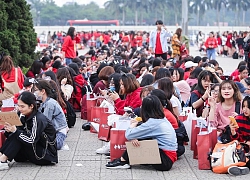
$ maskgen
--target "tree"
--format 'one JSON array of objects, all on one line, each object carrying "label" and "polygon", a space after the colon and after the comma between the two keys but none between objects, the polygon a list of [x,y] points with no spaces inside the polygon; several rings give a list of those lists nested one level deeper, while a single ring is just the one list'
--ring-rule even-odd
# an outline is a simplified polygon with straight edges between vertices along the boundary
[{"label": "tree", "polygon": [[[239,25],[240,23],[240,16],[239,14],[242,9],[243,13],[244,11],[246,12],[250,7],[250,0],[229,0],[229,9],[230,9],[236,12],[235,15],[235,25]],[[243,22],[245,21],[243,18]]]},{"label": "tree", "polygon": [[104,3],[104,7],[111,12],[113,13],[111,14],[115,16],[115,19],[118,19],[118,16],[121,12],[122,14],[122,9],[120,4],[125,2],[122,0],[110,0]]},{"label": "tree", "polygon": [[180,4],[181,6],[182,2],[181,0],[177,0],[173,1],[171,0],[167,0],[167,7],[170,9],[172,9],[175,15],[174,18],[175,16],[175,24],[178,24],[178,15],[182,14],[181,13],[182,8],[181,8]]},{"label": "tree", "polygon": [[[228,3],[228,0],[213,0],[212,4],[212,8],[216,9],[217,17],[217,26],[219,26],[220,18],[220,13],[222,6],[226,7]],[[224,22],[223,23],[224,25]]]},{"label": "tree", "polygon": [[27,0],[27,1],[31,6],[32,15],[34,20],[34,24],[38,26],[40,25],[40,13],[44,6],[45,5],[43,1],[42,3],[41,0]]},{"label": "tree", "polygon": [[197,26],[201,25],[200,24],[200,21],[202,17],[206,11],[208,9],[212,7],[211,1],[209,0],[190,0],[189,7],[190,7],[189,10],[190,13],[193,13],[197,15]]},{"label": "tree", "polygon": [[30,7],[25,0],[0,0],[0,52],[4,51],[12,57],[15,64],[21,67],[29,67],[32,62],[34,58],[34,51],[37,43],[36,38],[36,34],[33,27],[32,17],[30,11]]}]

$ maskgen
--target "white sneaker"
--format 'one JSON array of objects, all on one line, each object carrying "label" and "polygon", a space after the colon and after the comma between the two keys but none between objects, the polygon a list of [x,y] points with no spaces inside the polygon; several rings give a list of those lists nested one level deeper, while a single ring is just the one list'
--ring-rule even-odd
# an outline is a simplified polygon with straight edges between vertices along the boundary
[{"label": "white sneaker", "polygon": [[66,144],[64,144],[62,148],[59,150],[64,150],[68,151],[69,150],[69,146]]},{"label": "white sneaker", "polygon": [[109,142],[105,143],[105,145],[101,148],[97,149],[96,152],[98,154],[105,154],[110,152],[110,142]]},{"label": "white sneaker", "polygon": [[0,162],[0,170],[8,170],[9,168],[8,163],[6,162]]},{"label": "white sneaker", "polygon": [[99,124],[94,122],[90,122],[91,127],[98,133],[99,131],[99,127],[100,125]]}]

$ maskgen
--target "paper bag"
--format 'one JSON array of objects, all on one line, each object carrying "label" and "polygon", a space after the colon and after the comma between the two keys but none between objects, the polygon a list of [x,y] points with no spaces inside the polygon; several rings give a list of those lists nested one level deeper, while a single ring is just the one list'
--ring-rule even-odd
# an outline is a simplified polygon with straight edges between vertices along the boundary
[{"label": "paper bag", "polygon": [[140,146],[138,147],[133,146],[131,142],[126,142],[126,146],[129,158],[130,165],[139,164],[161,164],[161,159],[157,140],[143,140],[145,141],[140,141]]},{"label": "paper bag", "polygon": [[86,100],[87,110],[87,120],[90,121],[91,121],[91,108],[95,106],[96,106],[97,100],[97,98],[91,98]]},{"label": "paper bag", "polygon": [[[91,114],[90,112],[91,116],[90,121],[93,122],[100,124],[101,120],[103,122],[106,122],[107,125],[107,118],[109,114],[105,112],[109,111],[108,110],[108,108],[104,108],[95,106],[96,107],[91,107]],[[97,133],[91,126],[90,131],[90,132],[95,133]]]},{"label": "paper bag", "polygon": [[202,118],[197,118],[197,119],[192,121],[191,132],[191,144],[190,148],[191,150],[195,150],[196,146],[197,148],[196,144],[197,138],[197,133],[198,135],[200,131],[204,131],[207,130],[206,125],[206,121]]},{"label": "paper bag", "polygon": [[5,135],[4,134],[4,130],[0,130],[0,148],[1,148],[6,139]]},{"label": "paper bag", "polygon": [[111,127],[108,124],[108,118],[110,114],[106,112],[105,111],[106,109],[104,108],[104,112],[100,118],[99,124],[100,124],[99,126],[98,139],[106,141],[109,141],[110,139],[110,131]]},{"label": "paper bag", "polygon": [[217,130],[215,129],[210,132],[206,131],[204,131],[200,132],[197,136],[197,143],[198,161],[198,166],[200,170],[207,170],[211,169],[210,164],[209,156],[210,154],[213,150],[217,141]]},{"label": "paper bag", "polygon": [[125,130],[118,130],[114,128],[112,128],[110,132],[110,157],[112,162],[115,159],[120,158],[126,149],[126,144],[124,143],[128,140],[125,137]]},{"label": "paper bag", "polygon": [[99,128],[98,137],[99,140],[108,141],[110,140],[110,131],[111,127],[107,124],[100,124]]}]

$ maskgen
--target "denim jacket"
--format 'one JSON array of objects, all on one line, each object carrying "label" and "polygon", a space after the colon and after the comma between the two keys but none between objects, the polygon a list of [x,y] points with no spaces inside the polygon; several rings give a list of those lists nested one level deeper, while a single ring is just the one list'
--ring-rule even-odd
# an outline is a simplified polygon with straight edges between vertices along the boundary
[{"label": "denim jacket", "polygon": [[48,97],[45,101],[46,102],[41,103],[40,108],[39,106],[39,111],[40,111],[47,117],[49,121],[51,121],[53,125],[57,132],[58,131],[62,129],[67,127],[67,124],[65,115],[61,107],[56,100],[53,99]]},{"label": "denim jacket", "polygon": [[159,148],[163,150],[174,151],[178,150],[177,149],[177,140],[175,131],[172,126],[170,122],[165,118],[161,119],[157,119],[149,118],[146,122],[141,124],[141,125],[134,128],[128,128],[126,131],[125,135],[127,139],[127,140],[140,139],[156,139],[158,143]]},{"label": "denim jacket", "polygon": [[[162,48],[163,53],[166,53],[168,50],[167,38],[172,36],[171,35],[171,34],[164,29],[162,29],[160,35],[161,46]],[[156,44],[156,42],[157,30],[153,30],[150,34],[149,43],[149,48],[152,48],[153,52],[155,52]]]}]

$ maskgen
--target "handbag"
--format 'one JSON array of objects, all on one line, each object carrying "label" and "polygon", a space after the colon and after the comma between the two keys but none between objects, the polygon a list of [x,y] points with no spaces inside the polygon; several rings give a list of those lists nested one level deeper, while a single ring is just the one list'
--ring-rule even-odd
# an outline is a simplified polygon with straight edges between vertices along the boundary
[{"label": "handbag", "polygon": [[211,131],[201,131],[197,136],[197,144],[198,162],[198,166],[200,170],[206,170],[211,169],[210,160],[210,155],[212,152],[217,142],[217,130],[215,129],[211,129]]},{"label": "handbag", "polygon": [[125,143],[127,140],[125,136],[125,130],[119,130],[112,128],[110,132],[110,158],[112,162],[115,159],[120,158],[125,151],[126,149],[126,145]]},{"label": "handbag", "polygon": [[42,153],[42,156],[40,157],[37,155],[36,150],[36,143],[32,143],[32,147],[33,147],[34,154],[37,160],[40,160],[44,158],[48,150],[54,155],[58,154],[57,153],[56,142],[56,138],[52,141],[49,140],[49,138],[45,132],[42,132],[40,140],[38,141],[39,143],[44,149]]},{"label": "handbag", "polygon": [[[107,124],[107,119],[107,118],[109,114],[105,112],[109,111],[108,110],[108,108],[106,108],[94,106],[94,107],[91,108],[91,114],[90,112],[91,116],[90,121],[93,122],[100,124],[101,120],[102,122],[106,122],[105,124]],[[90,128],[90,132],[95,133],[97,133],[91,126]]]}]

